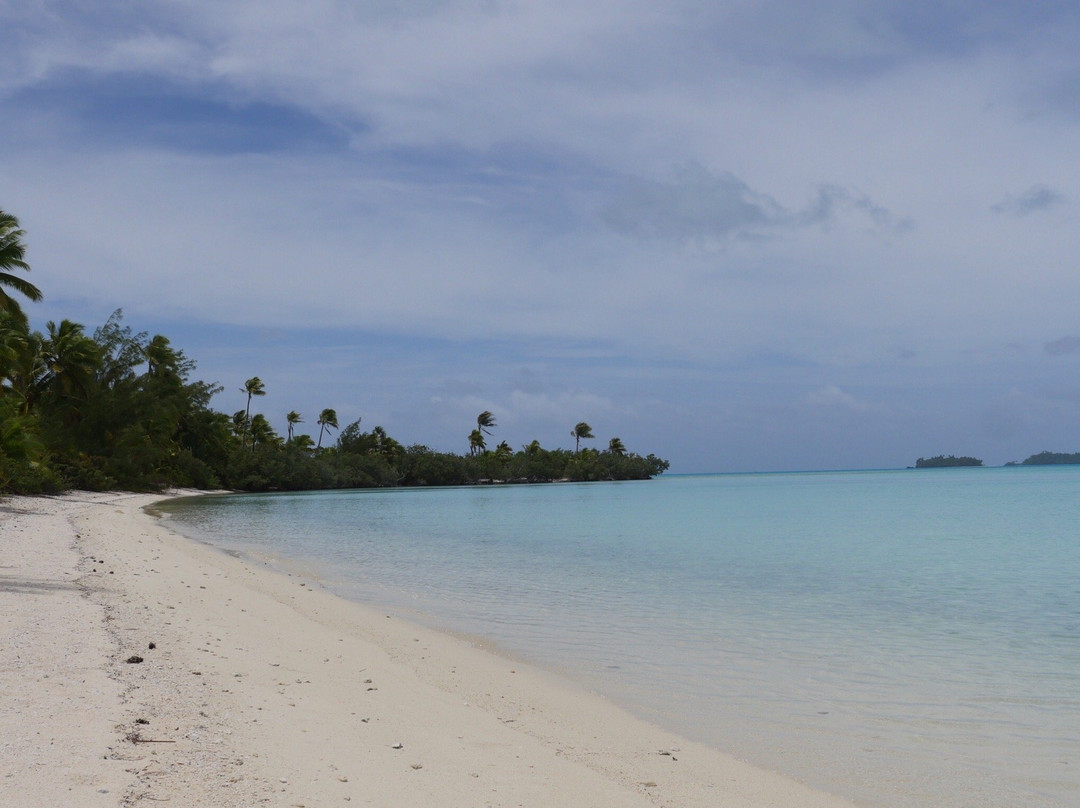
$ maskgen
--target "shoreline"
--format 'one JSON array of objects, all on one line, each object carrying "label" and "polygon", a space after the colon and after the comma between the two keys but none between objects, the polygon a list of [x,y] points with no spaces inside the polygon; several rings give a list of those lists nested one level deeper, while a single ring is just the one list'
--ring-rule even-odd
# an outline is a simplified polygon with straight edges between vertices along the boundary
[{"label": "shoreline", "polygon": [[0,505],[0,615],[0,688],[18,695],[0,709],[0,804],[131,806],[164,800],[206,806],[362,804],[676,806],[851,808],[851,803],[678,737],[552,675],[469,642],[341,598],[308,582],[184,537],[141,509],[169,495],[74,493],[58,497],[13,498]]}]

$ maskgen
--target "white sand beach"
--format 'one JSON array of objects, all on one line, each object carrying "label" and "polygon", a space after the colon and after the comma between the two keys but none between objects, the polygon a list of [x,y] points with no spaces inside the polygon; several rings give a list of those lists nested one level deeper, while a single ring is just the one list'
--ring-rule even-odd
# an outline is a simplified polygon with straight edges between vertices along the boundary
[{"label": "white sand beach", "polygon": [[316,582],[281,573],[179,536],[141,509],[160,495],[74,493],[59,497],[13,498],[0,503],[0,806],[256,806],[628,806],[767,808],[837,808],[851,804],[660,730],[567,681],[469,643],[321,591]]}]

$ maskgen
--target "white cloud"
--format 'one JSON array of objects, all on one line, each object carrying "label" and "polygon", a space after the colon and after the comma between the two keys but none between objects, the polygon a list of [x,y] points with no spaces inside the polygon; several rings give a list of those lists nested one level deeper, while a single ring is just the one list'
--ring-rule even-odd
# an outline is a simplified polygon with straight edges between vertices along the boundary
[{"label": "white cloud", "polygon": [[833,185],[820,186],[814,199],[803,209],[789,210],[766,194],[753,190],[743,181],[729,172],[715,174],[699,164],[693,163],[679,169],[672,182],[657,182],[633,178],[617,191],[617,199],[602,212],[603,219],[617,231],[647,237],[701,240],[706,243],[728,237],[762,238],[784,230],[812,226],[828,226],[836,223],[843,213],[852,212],[863,215],[865,223],[894,230],[910,229],[910,221],[898,222],[893,214],[864,194]]},{"label": "white cloud", "polygon": [[854,412],[870,412],[874,406],[853,396],[834,385],[825,385],[808,393],[806,397],[807,402],[813,406],[818,407],[835,408],[839,407]]}]

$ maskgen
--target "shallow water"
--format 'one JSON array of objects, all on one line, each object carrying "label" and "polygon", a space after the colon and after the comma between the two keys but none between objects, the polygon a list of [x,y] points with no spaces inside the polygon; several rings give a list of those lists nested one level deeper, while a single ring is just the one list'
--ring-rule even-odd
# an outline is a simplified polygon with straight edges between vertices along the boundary
[{"label": "shallow water", "polygon": [[1069,806],[1080,804],[1080,467],[1045,467],[791,474],[673,476],[645,482],[228,496],[176,501],[165,506],[180,531],[230,549],[305,565],[345,597],[395,607],[430,624],[490,639],[514,654],[566,673],[660,725],[872,806]]}]

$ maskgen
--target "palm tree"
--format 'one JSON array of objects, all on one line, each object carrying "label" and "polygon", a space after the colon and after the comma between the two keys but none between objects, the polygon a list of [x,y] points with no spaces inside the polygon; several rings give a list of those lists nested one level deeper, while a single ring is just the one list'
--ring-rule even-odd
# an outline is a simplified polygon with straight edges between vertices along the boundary
[{"label": "palm tree", "polygon": [[39,332],[30,332],[28,324],[25,319],[0,310],[0,377],[6,384],[2,389],[3,394],[13,393],[23,401],[19,407],[20,415],[27,415],[31,410],[39,391],[37,384],[44,371],[41,355],[41,345],[43,338]]},{"label": "palm tree", "polygon": [[321,412],[317,421],[320,426],[320,430],[317,448],[321,448],[321,442],[325,431],[338,428],[338,421],[335,409],[327,408]]},{"label": "palm tree", "polygon": [[30,267],[25,260],[25,246],[22,241],[25,232],[20,229],[17,218],[0,210],[0,309],[25,321],[26,317],[18,303],[4,291],[4,287],[11,288],[33,301],[40,301],[43,295],[38,288],[17,275],[11,274],[10,270],[30,271]]},{"label": "palm tree", "polygon": [[262,413],[258,413],[251,418],[250,427],[250,432],[252,444],[252,451],[254,452],[256,446],[260,444],[267,444],[272,443],[279,439],[266,417]]},{"label": "palm tree", "polygon": [[538,440],[535,439],[528,444],[522,447],[524,454],[528,457],[533,457],[539,454],[542,448]]},{"label": "palm tree", "polygon": [[474,456],[478,452],[486,452],[486,445],[483,433],[479,428],[474,430],[469,434],[470,452],[470,456]]},{"label": "palm tree", "polygon": [[310,436],[306,434],[301,434],[292,439],[291,444],[292,445],[304,451],[310,452],[315,448],[314,443]]},{"label": "palm tree", "polygon": [[477,420],[477,428],[484,434],[488,435],[492,434],[490,429],[496,427],[497,425],[495,418],[490,411],[485,410],[478,415]]},{"label": "palm tree", "polygon": [[247,405],[245,411],[245,417],[250,419],[250,411],[251,401],[253,396],[266,396],[265,386],[260,378],[256,376],[246,381],[244,387],[240,390],[247,393]]},{"label": "palm tree", "polygon": [[400,443],[388,435],[382,426],[375,426],[372,431],[372,437],[374,441],[374,451],[381,455],[385,459],[390,462],[404,450]]},{"label": "palm tree", "polygon": [[580,441],[583,439],[593,439],[594,437],[590,425],[585,422],[579,422],[571,432],[571,436],[575,438],[575,453],[580,452]]},{"label": "palm tree", "polygon": [[250,423],[250,413],[251,401],[253,396],[266,396],[265,386],[261,379],[256,376],[247,380],[241,392],[247,392],[247,405],[245,410],[244,421],[245,429],[244,438],[246,443],[246,430]]},{"label": "palm tree", "polygon": [[242,441],[245,439],[250,422],[250,420],[244,410],[238,410],[231,416],[231,424],[234,432],[237,437],[241,437]]},{"label": "palm tree", "polygon": [[626,449],[621,439],[617,437],[613,437],[609,442],[608,450],[612,455],[622,456],[626,454]]},{"label": "palm tree", "polygon": [[157,334],[141,349],[147,362],[147,375],[163,375],[176,368],[178,358],[176,352],[171,346],[170,340],[163,335]]},{"label": "palm tree", "polygon": [[29,416],[32,400],[36,390],[34,383],[43,367],[40,356],[41,334],[31,334],[26,319],[0,310],[0,379],[4,383],[0,390],[0,485],[7,491],[18,491],[11,485],[15,469],[23,462],[35,462],[46,455],[45,447],[37,436],[35,419]]},{"label": "palm tree", "polygon": [[64,318],[58,327],[53,320],[47,323],[48,336],[40,343],[41,375],[36,381],[41,390],[52,389],[57,396],[84,399],[89,397],[95,373],[102,365],[100,346],[84,332],[84,326]]},{"label": "palm tree", "polygon": [[288,440],[292,443],[294,436],[294,428],[296,424],[303,423],[301,416],[297,411],[294,410],[287,413],[286,417],[288,433]]}]

